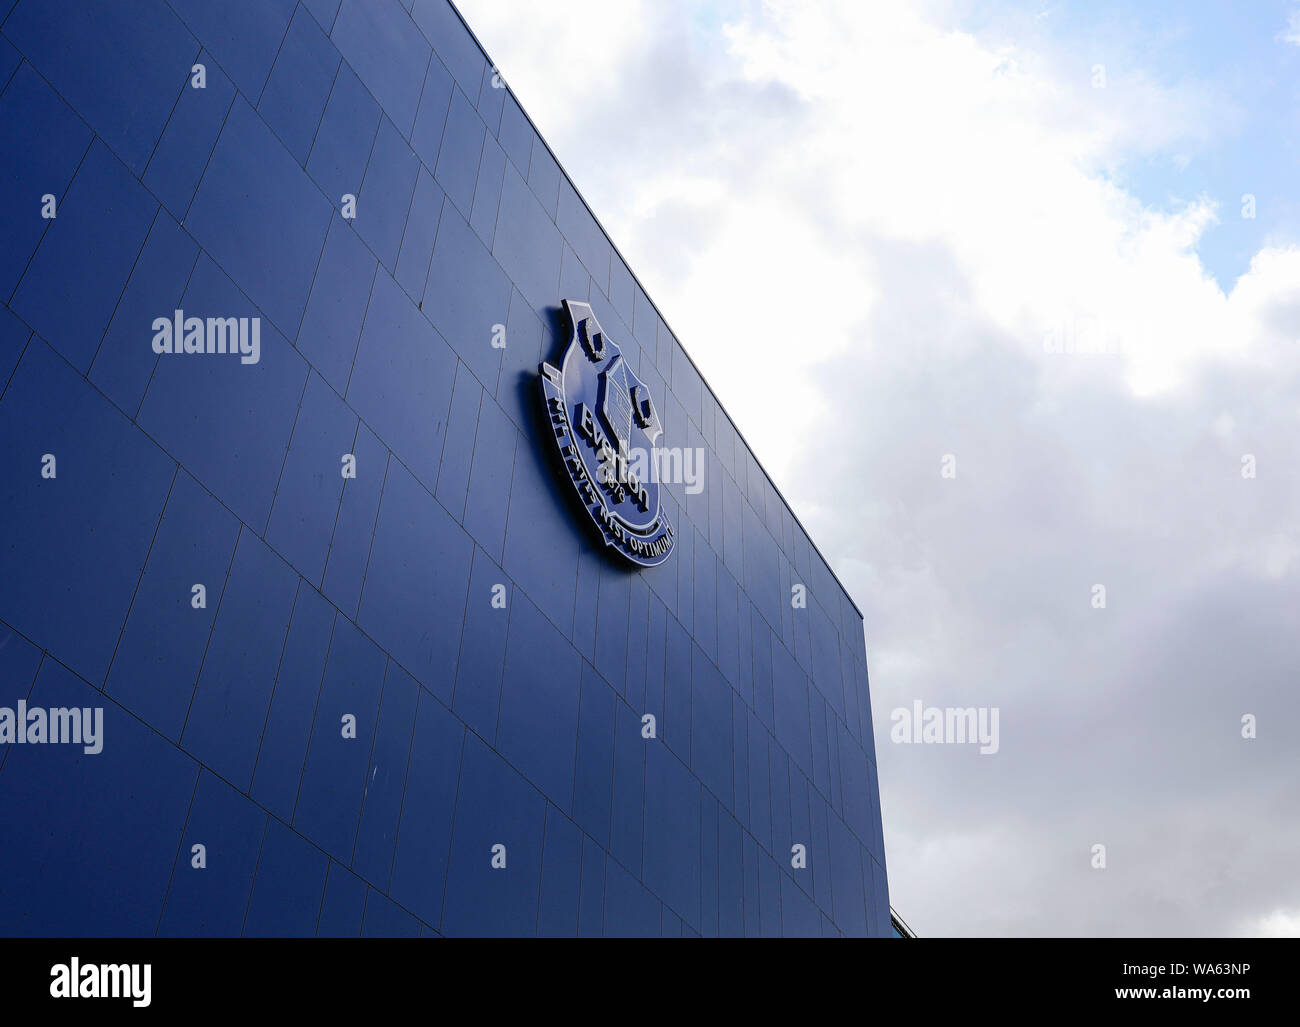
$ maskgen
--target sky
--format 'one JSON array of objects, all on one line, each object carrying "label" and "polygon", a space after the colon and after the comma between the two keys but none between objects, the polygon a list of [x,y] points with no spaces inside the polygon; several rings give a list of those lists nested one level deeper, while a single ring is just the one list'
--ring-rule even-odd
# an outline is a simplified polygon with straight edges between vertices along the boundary
[{"label": "sky", "polygon": [[[456,0],[492,59],[864,614],[891,903],[921,936],[1267,936],[1300,934],[1300,141],[1300,3],[1073,2],[654,2],[650,0]],[[899,742],[896,712],[922,706],[998,710],[999,748]]]}]

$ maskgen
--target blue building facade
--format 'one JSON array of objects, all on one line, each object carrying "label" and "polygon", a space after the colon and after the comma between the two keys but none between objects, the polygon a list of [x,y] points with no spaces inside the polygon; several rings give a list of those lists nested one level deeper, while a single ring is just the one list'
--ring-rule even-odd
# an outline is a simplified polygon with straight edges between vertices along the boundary
[{"label": "blue building facade", "polygon": [[[0,0],[0,446],[7,470],[0,482],[0,935],[888,936],[890,924],[862,618],[454,8],[441,0]],[[703,453],[702,490],[667,484],[662,499],[675,547],[661,564],[636,568],[609,551],[566,482],[540,391],[539,364],[558,360],[571,335],[560,300],[587,302],[658,409],[665,443]]]}]

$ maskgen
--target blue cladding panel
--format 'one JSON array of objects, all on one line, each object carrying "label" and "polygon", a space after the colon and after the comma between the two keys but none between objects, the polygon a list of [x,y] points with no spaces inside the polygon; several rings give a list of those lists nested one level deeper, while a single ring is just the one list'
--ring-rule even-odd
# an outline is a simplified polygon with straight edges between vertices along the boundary
[{"label": "blue cladding panel", "polygon": [[358,425],[357,417],[319,375],[310,375],[274,501],[266,537],[306,579],[319,586],[323,572],[344,486],[345,455],[352,453]]},{"label": "blue cladding panel", "polygon": [[445,196],[425,168],[420,168],[409,214],[406,222],[396,269],[396,278],[408,295],[419,300],[423,295]]},{"label": "blue cladding panel", "polygon": [[474,543],[405,469],[395,464],[389,470],[373,543],[358,623],[423,684],[446,703],[450,704]]},{"label": "blue cladding panel", "polygon": [[22,60],[21,56],[6,39],[0,38],[0,81],[7,82]]},{"label": "blue cladding panel", "polygon": [[692,713],[691,740],[692,768],[703,783],[717,798],[729,798],[731,787],[732,749],[732,692],[715,666],[709,662],[698,645],[693,647]]},{"label": "blue cladding panel", "polygon": [[735,820],[724,812],[719,818],[718,852],[719,936],[730,938],[743,937],[745,933],[744,887],[744,872],[741,841],[742,837],[741,829]]},{"label": "blue cladding panel", "polygon": [[258,857],[268,820],[263,811],[221,779],[204,770],[200,776],[178,852],[158,932],[160,936],[228,936],[241,934]]},{"label": "blue cladding panel", "polygon": [[[565,298],[585,301],[592,298],[591,277],[573,249],[566,243],[563,250],[559,294]],[[601,295],[596,291],[595,296]],[[624,353],[629,353],[625,348]]]},{"label": "blue cladding panel", "polygon": [[664,710],[661,728],[664,741],[683,761],[689,763],[691,756],[692,662],[692,643],[688,632],[670,616],[667,622],[665,661]]},{"label": "blue cladding panel", "polygon": [[784,864],[788,862],[792,855],[791,816],[790,770],[788,757],[778,744],[769,747],[769,785],[771,796],[772,822],[772,850],[776,858]]},{"label": "blue cladding panel", "polygon": [[458,212],[451,207],[444,207],[423,296],[423,309],[436,328],[485,386],[495,387],[501,358],[501,349],[494,345],[494,325],[507,323],[511,291],[510,281]]},{"label": "blue cladding panel", "polygon": [[420,923],[416,918],[373,888],[368,892],[361,936],[383,938],[418,937],[420,933]]},{"label": "blue cladding panel", "polygon": [[500,702],[504,658],[511,605],[514,598],[512,584],[496,563],[480,549],[475,548],[457,669],[453,707],[458,717],[483,738],[495,738]]},{"label": "blue cladding panel", "polygon": [[840,732],[840,763],[843,800],[843,815],[846,822],[860,840],[870,843],[874,837],[874,811],[870,789],[875,785],[872,767],[864,752],[848,736],[847,730],[841,725]]},{"label": "blue cladding panel", "polygon": [[674,614],[688,630],[694,623],[694,548],[698,535],[684,516],[678,519],[678,540],[674,560],[677,579],[677,609]]},{"label": "blue cladding panel", "polygon": [[[806,858],[812,845],[812,833],[809,800],[809,782],[797,769],[792,769],[790,777],[790,802],[791,816],[790,837],[791,845],[799,844],[803,846]],[[815,895],[815,876],[819,868],[808,858],[806,869],[796,871],[794,875],[795,881],[803,891],[811,896]]]},{"label": "blue cladding panel", "polygon": [[231,75],[239,89],[254,102],[260,96],[295,7],[294,0],[228,0],[222,3],[212,3],[208,0],[171,0],[171,5],[203,45],[212,52]]},{"label": "blue cladding panel", "polygon": [[328,860],[326,856],[276,819],[271,819],[268,824],[244,925],[244,935],[251,937],[312,937],[317,931],[317,914],[325,883]]},{"label": "blue cladding panel", "polygon": [[507,343],[503,352],[495,392],[498,402],[517,427],[526,431],[534,422],[537,393],[536,379],[543,328],[542,324],[517,288],[512,288],[507,333]]},{"label": "blue cladding panel", "polygon": [[628,632],[625,658],[627,678],[624,694],[627,701],[635,707],[642,707],[645,701],[646,685],[651,668],[651,657],[648,638],[649,626],[649,607],[651,600],[649,589],[639,578],[633,578],[630,583],[630,602],[628,618]]},{"label": "blue cladding panel", "polygon": [[748,828],[751,822],[750,813],[748,765],[749,754],[748,741],[748,710],[739,695],[733,694],[732,701],[732,712],[733,760],[732,801],[728,807],[734,814],[741,824]]},{"label": "blue cladding panel", "polygon": [[474,440],[477,429],[479,412],[483,401],[483,389],[468,367],[458,361],[448,423],[448,432],[444,442],[435,495],[439,502],[459,521],[464,522],[465,504],[474,450]]},{"label": "blue cladding panel", "polygon": [[339,66],[339,54],[320,27],[304,8],[299,7],[295,12],[264,91],[257,106],[260,114],[300,164],[305,164]]},{"label": "blue cladding panel", "polygon": [[500,757],[477,738],[470,735],[466,743],[457,804],[454,836],[448,873],[446,905],[441,931],[448,936],[534,935],[536,931],[546,804],[541,795]]},{"label": "blue cladding panel", "polygon": [[[6,540],[0,551],[0,617],[96,685],[102,683],[142,571],[176,467],[149,439],[42,342],[32,341],[0,401],[0,441],[18,463],[0,486],[0,506],[5,510]],[[54,466],[56,478],[42,478],[42,466]],[[55,464],[42,463],[46,453],[55,458]]]},{"label": "blue cladding panel", "polygon": [[4,32],[62,96],[138,175],[143,171],[199,51],[198,43],[163,0],[122,0],[109,4],[86,3],[82,0],[22,0],[5,21]]},{"label": "blue cladding panel", "polygon": [[368,760],[373,740],[385,667],[384,654],[355,628],[341,619],[336,622],[292,825],[333,857],[350,867],[360,809],[365,791]]},{"label": "blue cladding panel", "polygon": [[614,770],[613,777],[613,809],[609,853],[639,875],[642,869],[645,819],[645,771],[647,747],[659,743],[643,738],[642,716],[621,702],[616,705]]},{"label": "blue cladding panel", "polygon": [[827,726],[829,753],[830,789],[828,797],[833,807],[838,810],[842,808],[842,797],[843,783],[840,744],[840,722],[828,707],[827,718]]},{"label": "blue cladding panel", "polygon": [[719,807],[716,799],[705,790],[702,794],[701,815],[701,871],[701,935],[705,937],[718,937],[720,932],[719,907],[718,827]]},{"label": "blue cladding panel", "polygon": [[760,936],[770,938],[780,937],[782,929],[780,898],[780,880],[782,876],[775,862],[765,853],[760,852],[758,856],[759,910]]},{"label": "blue cladding panel", "polygon": [[576,826],[553,807],[548,806],[538,919],[538,935],[544,937],[577,937],[581,878],[581,855],[583,836]]},{"label": "blue cladding panel", "polygon": [[549,462],[551,453],[521,445],[515,464],[507,526],[503,566],[511,576],[547,613],[565,633],[572,630],[578,556],[580,543],[570,511],[565,505],[571,498],[561,488],[572,488],[557,479]]},{"label": "blue cladding panel", "polygon": [[601,572],[593,587],[595,606],[595,663],[597,668],[621,695],[626,690],[626,650],[628,630],[630,591],[628,575],[622,571],[597,562]]},{"label": "blue cladding panel", "polygon": [[[0,446],[14,458],[0,490],[0,704],[104,706],[104,751],[0,743],[0,809],[32,829],[0,849],[0,934],[720,936],[887,934],[889,910],[862,621],[584,202],[447,0],[47,0],[5,0],[0,24],[0,187],[17,201],[0,210]],[[702,448],[703,491],[663,490],[678,547],[662,566],[631,571],[602,543],[560,468],[539,388],[538,362],[560,360],[569,338],[560,298],[586,299],[655,399],[668,445]],[[226,347],[227,318],[248,319],[243,355]],[[808,585],[807,609],[789,605],[793,583]],[[191,845],[206,845],[207,870],[193,869]],[[806,845],[807,869],[790,865],[795,845]]]},{"label": "blue cladding panel", "polygon": [[528,183],[541,202],[543,207],[552,219],[556,218],[561,173],[554,159],[539,138],[535,137],[529,166]]},{"label": "blue cladding panel", "polygon": [[[7,936],[152,936],[156,930],[198,772],[196,763],[52,661],[46,659],[28,700],[41,707],[104,706],[102,730],[103,749],[97,756],[84,754],[84,747],[57,745],[14,745],[0,772],[0,806],[13,823],[24,825],[23,839],[0,847],[0,925]],[[13,693],[6,693],[5,705],[12,705]]]},{"label": "blue cladding panel", "polygon": [[489,136],[485,138],[484,148],[478,171],[477,181],[470,223],[486,246],[491,247],[494,237],[496,219],[506,162],[505,154],[498,142]]},{"label": "blue cladding panel", "polygon": [[811,733],[809,718],[809,692],[806,678],[782,644],[776,643],[772,646],[773,662],[773,684],[774,718],[777,739],[804,773],[810,773],[812,768]]},{"label": "blue cladding panel", "polygon": [[583,837],[579,907],[578,933],[580,937],[603,937],[604,893],[606,866],[609,861],[606,851],[589,838]]},{"label": "blue cladding panel", "polygon": [[303,0],[303,4],[311,13],[325,32],[329,32],[336,18],[340,5],[340,0]]},{"label": "blue cladding panel", "polygon": [[748,717],[748,769],[750,804],[750,828],[757,841],[766,850],[771,851],[771,802],[769,750],[770,737],[756,718],[751,713]]},{"label": "blue cladding panel", "polygon": [[283,821],[291,821],[312,726],[312,717],[318,698],[335,618],[335,609],[307,585],[300,585],[255,770],[251,795]]},{"label": "blue cladding panel", "polygon": [[297,335],[330,219],[330,204],[310,186],[305,174],[258,115],[241,99],[236,99],[203,178],[186,221],[186,227],[285,334]]},{"label": "blue cladding panel", "polygon": [[383,118],[380,123],[362,186],[357,196],[356,230],[390,273],[395,270],[415,186],[420,162],[389,119]]},{"label": "blue cladding panel", "polygon": [[[29,642],[25,640],[8,626],[0,623],[0,701],[11,708],[17,699],[28,695],[42,659],[42,652]],[[0,761],[11,747],[7,742],[5,748],[0,750]]]},{"label": "blue cladding panel", "polygon": [[391,277],[382,272],[376,277],[347,396],[348,402],[428,488],[435,488],[455,373],[455,356]]},{"label": "blue cladding panel", "polygon": [[533,308],[542,314],[559,301],[555,293],[558,286],[563,245],[560,233],[546,212],[515,169],[507,166],[504,177],[492,253]]},{"label": "blue cladding panel", "polygon": [[209,52],[205,51],[198,55],[194,65],[203,65],[202,88],[195,87],[199,73],[191,72],[172,112],[162,136],[149,161],[143,182],[161,201],[176,219],[183,221],[236,94],[235,85],[228,79]]},{"label": "blue cladding panel", "polygon": [[[840,640],[837,631],[818,603],[811,602],[806,612],[810,618],[813,683],[846,720],[852,704],[845,702],[845,691],[842,674]],[[851,686],[848,693],[852,697],[853,691]]]},{"label": "blue cladding panel", "polygon": [[739,611],[737,602],[738,588],[737,583],[725,566],[720,563],[717,568],[717,608],[718,666],[728,682],[737,687],[741,686],[740,664],[741,660]]},{"label": "blue cladding panel", "polygon": [[498,132],[506,89],[504,81],[496,69],[485,63],[483,68],[482,79],[477,102],[477,107],[490,132],[494,135]]},{"label": "blue cladding panel", "polygon": [[[94,143],[20,283],[11,308],[83,374],[88,369],[159,206],[119,160],[100,142]],[[77,282],[78,302],[66,302],[69,282]],[[147,324],[139,325],[139,341],[145,340]]]},{"label": "blue cladding panel", "polygon": [[445,0],[414,0],[411,10],[411,15],[423,34],[431,43],[436,53],[450,70],[463,90],[477,97],[485,59],[453,9]]},{"label": "blue cladding panel", "polygon": [[751,623],[751,650],[753,678],[753,707],[759,718],[765,725],[772,726],[774,702],[773,695],[773,650],[781,644],[774,638],[767,623],[755,608],[752,612]]},{"label": "blue cladding panel", "polygon": [[345,62],[340,66],[308,159],[306,170],[338,211],[345,194],[355,195],[359,192],[380,120],[381,110],[349,65]]},{"label": "blue cladding panel", "polygon": [[354,454],[356,458],[356,477],[345,481],[325,572],[323,590],[330,600],[349,616],[355,616],[361,593],[364,573],[369,556],[382,485],[386,476],[390,454],[363,423],[358,430]]},{"label": "blue cladding panel", "polygon": [[465,526],[481,546],[497,559],[501,559],[506,536],[506,519],[512,474],[515,467],[516,429],[490,396],[484,396],[484,401],[478,411],[478,431],[474,438],[474,459],[469,474],[469,493],[465,499]]},{"label": "blue cladding panel", "polygon": [[[260,330],[260,360],[245,364],[242,353],[182,354],[161,354],[138,417],[139,424],[227,506],[260,533],[266,525],[309,369],[301,357],[264,318]],[[206,254],[201,254],[182,301],[185,317],[249,318],[249,340],[257,311]]]},{"label": "blue cladding panel", "polygon": [[436,167],[453,87],[453,78],[436,56],[429,64],[421,95],[415,123],[410,139],[411,144],[427,170],[431,171]]},{"label": "blue cladding panel", "polygon": [[456,796],[465,732],[463,725],[427,692],[420,691],[413,734],[402,815],[395,851],[391,895],[431,926],[440,923]]},{"label": "blue cladding panel", "polygon": [[360,935],[364,913],[367,889],[365,883],[337,863],[331,861],[317,925],[317,937],[356,937]]},{"label": "blue cladding panel", "polygon": [[466,219],[471,211],[485,132],[485,125],[474,107],[459,88],[453,89],[435,169],[436,178]]},{"label": "blue cladding panel", "polygon": [[616,695],[596,672],[588,665],[584,665],[582,673],[581,698],[576,773],[574,781],[573,817],[581,828],[601,845],[608,847],[611,814],[615,716],[618,704]]},{"label": "blue cladding panel", "polygon": [[571,810],[580,695],[572,683],[580,680],[581,662],[576,651],[526,598],[518,596],[512,609],[496,740],[497,749],[566,814]]},{"label": "blue cladding panel", "polygon": [[136,415],[159,357],[144,341],[152,338],[151,326],[154,318],[177,308],[198,254],[197,245],[164,209],[155,219],[91,367],[89,379],[129,416]]},{"label": "blue cladding panel", "polygon": [[[523,173],[527,172],[530,159],[534,131],[512,93],[504,99],[499,134],[500,142],[516,169]],[[567,233],[569,229],[561,228]]]},{"label": "blue cladding panel", "polygon": [[819,693],[810,690],[810,718],[812,753],[812,781],[824,796],[830,796],[830,762],[827,729],[827,717],[831,714]]},{"label": "blue cladding panel", "polygon": [[763,525],[760,515],[747,505],[745,509],[743,518],[745,570],[744,582],[746,591],[770,627],[779,627],[782,615],[782,606],[788,602],[788,592],[782,595],[778,561],[778,552],[774,541]]},{"label": "blue cladding panel", "polygon": [[[106,684],[106,692],[170,740],[179,740],[217,612],[238,535],[238,522],[183,470],[174,484]],[[193,587],[202,585],[202,605],[193,605],[200,600]]]},{"label": "blue cladding panel", "polygon": [[297,340],[298,349],[340,394],[346,393],[378,263],[351,226],[339,216],[333,216]]},{"label": "blue cladding panel", "polygon": [[561,230],[571,242],[586,269],[593,277],[603,293],[608,293],[608,269],[612,250],[610,244],[572,186],[565,180],[560,184],[557,223]]},{"label": "blue cladding panel", "polygon": [[862,847],[840,818],[831,812],[828,817],[830,845],[830,859],[834,908],[833,915],[838,926],[849,936],[864,936],[867,932],[867,898],[862,865]]},{"label": "blue cladding panel", "polygon": [[614,256],[611,263],[609,296],[614,307],[629,324],[634,320],[634,285],[631,274],[619,256]]},{"label": "blue cladding panel", "polygon": [[645,880],[693,930],[700,927],[700,792],[698,779],[661,745],[650,745],[646,751],[645,806]]},{"label": "blue cladding panel", "polygon": [[409,17],[397,0],[343,0],[332,29],[331,38],[402,132],[409,136],[413,124],[430,55],[430,47],[412,28]]},{"label": "blue cladding panel", "polygon": [[396,836],[401,809],[419,692],[418,682],[390,660],[388,668],[366,783],[353,864],[353,869],[374,886],[388,892]]},{"label": "blue cladding panel", "polygon": [[181,741],[204,764],[244,790],[249,787],[279,665],[298,581],[290,566],[248,531],[241,534]]},{"label": "blue cladding panel", "polygon": [[864,857],[864,863],[869,862],[872,876],[872,908],[874,915],[874,920],[870,927],[870,932],[873,936],[882,937],[888,936],[892,928],[890,922],[890,908],[888,894],[886,868],[872,858]]},{"label": "blue cladding panel", "polygon": [[2,393],[19,361],[32,334],[29,328],[6,308],[0,308],[0,393]]},{"label": "blue cladding panel", "polygon": [[607,864],[604,903],[604,936],[614,938],[660,937],[662,906],[653,894],[617,863],[612,861]]},{"label": "blue cladding panel", "polygon": [[665,720],[665,670],[666,647],[665,638],[669,616],[660,603],[652,600],[646,654],[646,685],[643,701],[638,705],[644,714],[653,716],[660,730]]}]

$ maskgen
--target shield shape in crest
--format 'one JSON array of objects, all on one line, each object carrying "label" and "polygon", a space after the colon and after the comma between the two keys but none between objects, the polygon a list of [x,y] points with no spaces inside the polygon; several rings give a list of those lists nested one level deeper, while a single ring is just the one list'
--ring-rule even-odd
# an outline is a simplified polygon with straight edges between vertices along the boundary
[{"label": "shield shape in crest", "polygon": [[658,412],[646,385],[637,377],[615,341],[604,332],[588,302],[563,300],[570,338],[558,368],[548,363],[540,364],[540,378],[547,417],[566,472],[580,500],[606,545],[634,564],[653,567],[667,559],[675,545],[674,532],[661,508],[655,445],[663,432]]}]

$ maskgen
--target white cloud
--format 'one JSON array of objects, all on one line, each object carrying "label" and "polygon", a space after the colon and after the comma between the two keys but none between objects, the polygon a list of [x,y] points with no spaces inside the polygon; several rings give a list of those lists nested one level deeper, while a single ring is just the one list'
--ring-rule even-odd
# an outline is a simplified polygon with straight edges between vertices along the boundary
[{"label": "white cloud", "polygon": [[[1044,337],[1098,323],[1124,343],[1126,381],[1141,392],[1176,387],[1199,359],[1239,352],[1249,339],[1240,313],[1198,262],[1193,247],[1216,216],[1211,200],[1195,197],[1168,214],[1148,210],[1111,183],[1106,172],[1122,158],[1200,139],[1217,110],[1150,82],[1140,72],[1111,69],[1105,89],[1093,89],[1089,64],[1009,49],[988,49],[972,36],[931,24],[914,5],[772,2],[736,14],[708,41],[725,49],[695,48],[699,7],[652,7],[642,2],[541,5],[466,0],[466,14],[708,378],[779,479],[799,450],[800,436],[768,421],[762,378],[778,365],[799,399],[822,358],[871,346],[860,330],[876,299],[870,240],[900,240],[941,246],[965,279],[981,312],[1029,349],[1042,350]],[[1262,264],[1249,291],[1277,295],[1300,283],[1294,266]],[[819,306],[815,339],[791,348],[790,336],[808,331],[800,303]],[[747,367],[732,359],[738,350],[755,356]],[[703,219],[707,233],[685,227]]]},{"label": "white cloud", "polygon": [[1248,932],[1248,936],[1256,937],[1287,938],[1300,937],[1300,910],[1290,911],[1279,909],[1260,919],[1254,929]]},{"label": "white cloud", "polygon": [[1289,15],[1286,28],[1279,34],[1279,38],[1283,41],[1297,45],[1300,45],[1300,10],[1295,10]]}]

